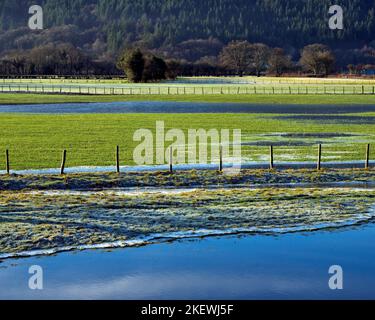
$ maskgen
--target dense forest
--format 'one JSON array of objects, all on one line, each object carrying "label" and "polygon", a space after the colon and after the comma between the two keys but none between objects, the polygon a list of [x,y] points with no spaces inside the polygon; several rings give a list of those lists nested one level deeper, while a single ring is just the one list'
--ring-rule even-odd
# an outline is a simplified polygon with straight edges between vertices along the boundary
[{"label": "dense forest", "polygon": [[[246,40],[253,43],[261,42],[271,47],[282,47],[294,60],[298,60],[301,49],[306,45],[314,43],[328,44],[336,53],[338,67],[345,67],[349,64],[374,64],[372,47],[375,47],[375,0],[341,0],[339,4],[344,8],[344,30],[331,30],[328,26],[328,9],[335,1],[327,0],[161,0],[0,0],[0,54],[4,55],[14,50],[29,50],[44,46],[72,45],[84,54],[101,63],[114,62],[122,50],[130,46],[136,46],[157,52],[160,56],[192,62],[207,61],[218,56],[225,45],[234,40]],[[45,27],[42,31],[32,31],[27,28],[29,6],[37,3],[43,7]]]}]

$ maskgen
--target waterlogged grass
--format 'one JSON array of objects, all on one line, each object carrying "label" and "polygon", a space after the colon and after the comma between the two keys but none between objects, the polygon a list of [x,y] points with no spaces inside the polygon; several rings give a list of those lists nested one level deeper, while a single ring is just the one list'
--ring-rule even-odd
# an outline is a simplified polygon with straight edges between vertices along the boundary
[{"label": "waterlogged grass", "polygon": [[203,95],[199,94],[177,95],[150,95],[146,94],[140,95],[85,95],[33,94],[11,93],[0,93],[0,104],[38,104],[45,103],[49,104],[56,103],[78,103],[101,102],[136,101],[160,101],[193,102],[203,102],[218,103],[222,102],[235,103],[274,104],[330,104],[334,105],[341,104],[375,104],[375,95],[353,95],[349,94],[343,95],[326,95],[322,94],[300,95],[295,95],[281,94],[275,95],[253,94],[211,94]]},{"label": "waterlogged grass", "polygon": [[65,176],[55,175],[4,175],[0,176],[0,191],[7,191],[60,190],[82,191],[91,190],[100,190],[120,188],[190,188],[215,187],[217,188],[267,186],[272,185],[311,184],[317,185],[322,184],[326,185],[354,183],[358,185],[375,183],[375,170],[347,169],[334,170],[332,169],[321,170],[321,171],[299,169],[301,170],[285,170],[281,171],[273,170],[242,170],[238,175],[228,175],[212,170],[205,170],[177,171],[172,174],[165,172],[132,172],[119,174],[111,173],[101,174],[97,173],[83,174],[74,174]]},{"label": "waterlogged grass", "polygon": [[[171,238],[185,234],[202,236],[215,230],[221,232],[240,231],[263,232],[282,232],[339,226],[366,221],[375,202],[375,189],[359,189],[365,185],[370,186],[375,180],[375,170],[324,170],[320,172],[309,170],[270,171],[266,170],[243,170],[239,175],[218,174],[214,171],[187,171],[170,174],[165,172],[114,174],[80,174],[65,176],[0,176],[0,254],[45,249],[56,249],[68,246],[94,245],[119,241],[129,241],[146,237],[152,238],[155,233],[161,236],[176,232]],[[343,187],[350,182],[352,187]],[[322,189],[322,183],[327,187]]]},{"label": "waterlogged grass", "polygon": [[375,194],[373,190],[343,188],[337,189],[318,189],[314,188],[276,189],[265,188],[261,189],[235,188],[231,189],[209,189],[183,190],[177,193],[141,191],[132,193],[114,190],[83,192],[4,192],[0,192],[0,253],[14,253],[25,251],[56,248],[66,246],[91,245],[111,242],[132,240],[157,234],[165,235],[172,232],[182,232],[193,234],[203,229],[224,231],[239,229],[255,232],[282,232],[339,226],[364,221],[370,218],[370,211],[375,202]]},{"label": "waterlogged grass", "polygon": [[[60,166],[62,149],[68,150],[66,167],[85,166],[109,166],[114,165],[115,146],[119,144],[121,152],[121,165],[134,165],[133,151],[140,142],[133,141],[133,135],[139,129],[150,129],[154,134],[156,121],[165,121],[165,132],[173,128],[180,129],[184,132],[187,144],[187,129],[242,129],[242,156],[244,161],[268,161],[269,144],[275,145],[275,161],[315,161],[317,152],[316,144],[323,143],[323,161],[364,160],[366,143],[371,143],[375,147],[375,113],[358,113],[354,115],[337,114],[330,118],[326,115],[307,118],[273,114],[63,114],[59,115],[19,114],[0,114],[0,152],[9,149],[10,153],[11,169],[56,168]],[[5,162],[0,161],[0,170],[5,170]],[[217,164],[217,158],[211,161]]]}]

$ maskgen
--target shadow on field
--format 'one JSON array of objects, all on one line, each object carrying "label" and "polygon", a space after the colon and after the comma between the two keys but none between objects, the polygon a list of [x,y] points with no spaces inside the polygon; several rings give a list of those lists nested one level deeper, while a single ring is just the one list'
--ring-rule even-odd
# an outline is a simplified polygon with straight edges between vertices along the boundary
[{"label": "shadow on field", "polygon": [[375,124],[375,116],[350,116],[342,115],[338,116],[332,115],[294,115],[292,116],[283,116],[275,117],[275,119],[282,120],[306,121],[314,121],[327,124],[351,124],[366,125],[370,125]]}]

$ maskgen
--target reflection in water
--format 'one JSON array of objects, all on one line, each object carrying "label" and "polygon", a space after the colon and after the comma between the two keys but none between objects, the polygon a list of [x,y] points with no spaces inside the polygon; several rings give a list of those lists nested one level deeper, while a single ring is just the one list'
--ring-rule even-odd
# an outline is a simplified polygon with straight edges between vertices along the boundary
[{"label": "reflection in water", "polygon": [[[68,296],[74,299],[80,299],[85,296],[88,299],[104,299],[109,296],[114,297],[120,296],[124,299],[149,299],[172,292],[177,292],[180,290],[192,298],[194,297],[194,292],[199,292],[208,299],[212,290],[221,292],[223,299],[227,291],[237,294],[242,292],[252,296],[258,294],[264,295],[269,291],[277,292],[284,296],[290,290],[295,293],[303,293],[304,290],[315,286],[307,279],[301,279],[291,285],[290,281],[286,278],[271,277],[267,279],[269,282],[269,288],[264,288],[266,275],[249,275],[213,274],[206,272],[203,273],[188,273],[168,274],[162,273],[158,274],[138,275],[131,275],[112,279],[108,281],[80,284],[69,285],[61,288],[63,293],[59,298],[63,298]],[[139,284],[147,284],[147,291],[145,297],[145,287]]]},{"label": "reflection in water", "polygon": [[[96,251],[88,251],[76,253],[65,253],[55,256],[4,261],[0,266],[0,298],[47,299],[213,299],[296,299],[304,298],[315,299],[375,299],[375,262],[374,249],[375,224],[370,224],[338,230],[291,234],[276,236],[250,236],[213,238],[191,241],[181,241],[170,244],[157,244],[145,247],[113,250],[112,252]],[[27,289],[28,267],[35,264],[43,266],[45,278],[45,289],[37,292]],[[341,265],[344,270],[344,291],[333,291],[328,288],[328,267],[335,264]]]},{"label": "reflection in water", "polygon": [[[79,167],[70,167],[65,169],[65,174],[88,173],[110,173],[116,171],[116,167],[110,166],[81,166]],[[277,161],[277,170],[296,169],[316,169],[316,162],[310,161]],[[145,165],[141,166],[121,166],[120,169],[122,173],[129,172],[146,172],[165,171],[169,170],[169,166],[163,165]],[[10,170],[11,174],[22,175],[57,175],[61,172],[59,168],[47,168],[43,169]],[[363,168],[364,164],[363,161],[325,161],[323,164],[325,168],[332,168],[337,169],[344,168]],[[180,164],[174,166],[175,171],[198,170],[218,170],[218,164]],[[247,161],[240,164],[241,169],[269,169],[269,163],[264,161]],[[237,163],[225,163],[222,168],[229,170],[233,168],[238,168],[239,164]],[[375,166],[375,160],[370,160],[369,163],[370,167]],[[0,170],[0,175],[5,174],[6,170]]]}]

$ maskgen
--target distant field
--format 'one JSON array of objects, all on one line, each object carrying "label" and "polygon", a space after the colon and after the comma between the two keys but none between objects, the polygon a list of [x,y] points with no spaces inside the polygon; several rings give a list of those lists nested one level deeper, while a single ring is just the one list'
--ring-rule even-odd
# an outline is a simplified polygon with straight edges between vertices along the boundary
[{"label": "distant field", "polygon": [[[265,77],[245,76],[243,77],[181,77],[174,81],[166,81],[160,84],[168,83],[168,85],[179,85],[183,83],[193,85],[198,83],[207,85],[227,83],[240,84],[252,83],[259,84],[309,84],[314,85],[318,84],[327,85],[375,85],[375,79],[364,79],[342,78],[318,78],[296,77]],[[28,83],[41,84],[109,84],[132,85],[125,79],[73,79],[61,78],[55,77],[57,78],[19,79],[0,79],[0,84],[6,84],[10,83],[17,84],[19,83],[24,84]],[[158,86],[159,84],[147,83],[149,84],[136,84],[136,86],[142,85],[149,86]]]},{"label": "distant field", "polygon": [[99,102],[122,101],[167,101],[260,103],[283,104],[287,103],[296,104],[375,104],[375,79],[301,78],[255,77],[191,77],[189,78],[179,78],[175,81],[167,81],[160,83],[132,84],[123,79],[106,80],[92,79],[64,79],[60,78],[42,79],[0,79],[0,104],[62,103],[67,102]]},{"label": "distant field", "polygon": [[[314,116],[297,115],[243,114],[104,114],[46,115],[4,114],[0,116],[0,152],[3,153],[7,147],[11,155],[11,168],[16,169],[43,168],[56,168],[60,165],[61,150],[68,149],[67,166],[113,165],[115,146],[119,145],[121,149],[121,165],[133,165],[132,154],[136,144],[132,138],[135,131],[140,128],[155,129],[155,121],[165,121],[166,128],[182,128],[186,133],[188,129],[211,128],[242,129],[243,157],[245,161],[268,161],[268,146],[272,143],[275,147],[275,161],[314,161],[316,157],[316,144],[323,143],[323,161],[346,160],[364,160],[365,143],[371,143],[375,147],[375,113],[355,114],[350,115]],[[4,163],[0,161],[0,170],[4,170]]]},{"label": "distant field", "polygon": [[90,95],[32,94],[12,93],[0,93],[0,109],[2,104],[24,104],[77,103],[102,102],[133,101],[168,101],[191,102],[203,102],[218,103],[222,102],[235,103],[274,104],[366,104],[375,104],[375,95],[284,95],[266,95],[260,94],[236,95],[232,94],[214,95],[161,95]]},{"label": "distant field", "polygon": [[19,93],[60,94],[99,95],[141,95],[150,96],[181,95],[185,96],[198,95],[375,95],[375,80],[367,79],[322,79],[300,78],[245,77],[241,78],[237,77],[195,77],[190,78],[179,78],[174,81],[166,81],[159,83],[149,83],[137,84],[129,83],[125,80],[101,80],[89,79],[85,80],[69,79],[0,79],[0,93]]}]

